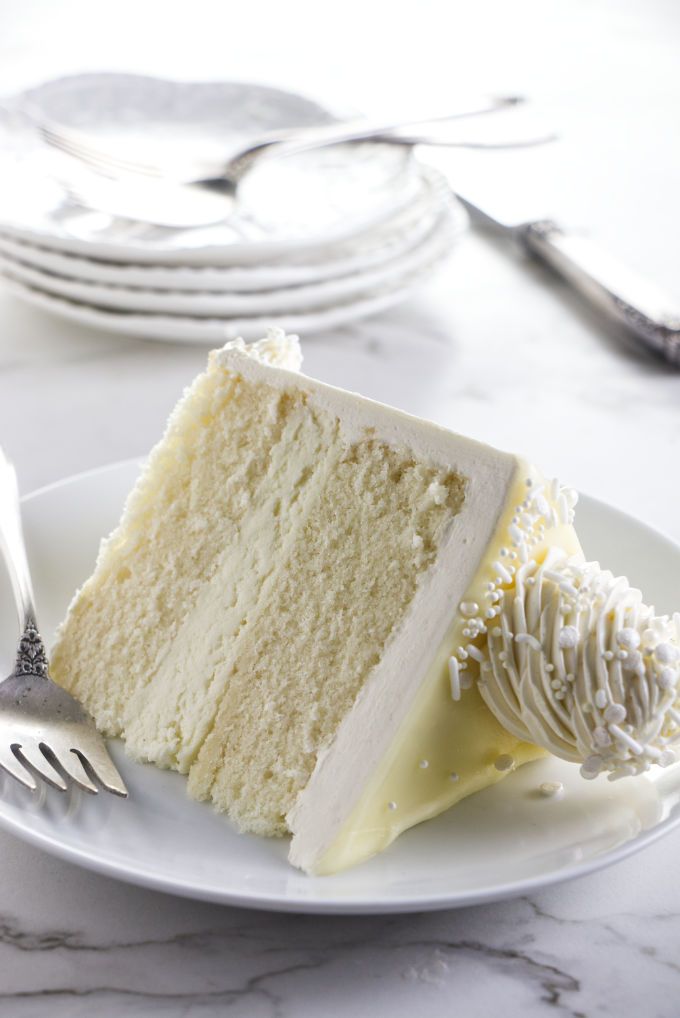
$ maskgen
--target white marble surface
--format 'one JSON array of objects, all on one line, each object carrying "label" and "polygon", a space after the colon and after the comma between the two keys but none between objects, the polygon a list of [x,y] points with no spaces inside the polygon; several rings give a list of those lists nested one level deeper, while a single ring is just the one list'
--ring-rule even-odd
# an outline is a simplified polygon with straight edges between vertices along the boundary
[{"label": "white marble surface", "polygon": [[[548,1015],[674,1018],[680,1011],[680,884],[676,878],[680,831],[609,870],[517,901],[441,914],[380,918],[286,917],[207,906],[130,888],[61,863],[2,834],[0,845],[0,1015],[21,1018],[152,1015],[305,1018],[375,1015]],[[231,29],[226,4],[162,5],[151,4],[121,0],[115,5],[28,0],[0,13],[0,89],[9,90],[50,74],[101,67],[200,77],[246,77],[286,84],[376,110],[468,89],[524,90],[536,96],[567,137],[543,166],[550,211],[582,226],[665,286],[678,290],[680,207],[677,196],[680,11],[675,0],[542,2],[420,3],[403,11],[395,4],[349,1],[338,5],[251,3]],[[679,540],[680,375],[632,354],[543,271],[470,234],[442,275],[406,305],[377,319],[329,335],[305,337],[307,371],[525,454],[561,478],[642,518]],[[25,491],[84,468],[140,453],[154,441],[177,394],[204,361],[204,350],[160,345],[87,332],[24,307],[0,292],[0,437],[17,463]]]}]

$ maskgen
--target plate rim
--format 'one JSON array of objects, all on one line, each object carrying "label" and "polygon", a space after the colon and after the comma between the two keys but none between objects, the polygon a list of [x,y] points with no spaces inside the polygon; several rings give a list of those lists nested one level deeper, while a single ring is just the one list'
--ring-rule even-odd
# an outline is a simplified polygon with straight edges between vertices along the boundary
[{"label": "plate rim", "polygon": [[[284,898],[265,893],[220,892],[208,887],[189,884],[154,872],[142,866],[134,868],[94,856],[45,833],[25,827],[19,821],[5,815],[0,808],[0,828],[62,860],[107,877],[140,887],[189,899],[256,910],[298,914],[329,914],[373,915],[439,911],[507,900],[593,873],[625,860],[680,826],[680,809],[622,844],[586,860],[580,860],[561,869],[510,882],[492,884],[485,888],[447,894],[395,895],[385,901],[347,896],[318,899],[296,896]],[[22,503],[32,502],[49,493],[98,475],[139,468],[147,454],[143,454],[105,464],[72,474],[34,489],[21,498]],[[581,493],[579,497],[596,509],[601,509],[646,530],[651,536],[669,543],[680,553],[680,545],[667,534],[601,499]],[[323,881],[323,877],[309,879]]]}]

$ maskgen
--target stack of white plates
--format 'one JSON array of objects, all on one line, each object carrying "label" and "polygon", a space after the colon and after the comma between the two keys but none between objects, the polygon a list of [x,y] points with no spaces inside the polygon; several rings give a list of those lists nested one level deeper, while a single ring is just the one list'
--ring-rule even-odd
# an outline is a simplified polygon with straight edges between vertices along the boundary
[{"label": "stack of white plates", "polygon": [[88,133],[104,148],[149,161],[186,160],[186,153],[227,156],[246,140],[272,129],[330,122],[339,116],[300,96],[263,86],[229,83],[181,83],[128,75],[92,74],[55,80],[13,98],[0,126],[0,272],[15,294],[54,313],[105,329],[161,340],[216,342],[235,334],[254,338],[269,324],[308,334],[378,312],[404,298],[443,261],[466,220],[441,175],[419,164],[408,148],[376,142],[340,146],[261,164],[246,177],[239,188],[236,209],[228,221],[204,227],[157,227],[86,208],[70,195],[67,164],[71,161],[48,150],[18,111],[29,104],[33,114]]}]

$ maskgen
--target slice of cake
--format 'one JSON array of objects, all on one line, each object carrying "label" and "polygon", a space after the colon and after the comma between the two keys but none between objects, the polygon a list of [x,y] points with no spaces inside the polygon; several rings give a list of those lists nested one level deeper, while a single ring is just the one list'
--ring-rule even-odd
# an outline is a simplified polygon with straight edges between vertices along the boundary
[{"label": "slice of cake", "polygon": [[[575,497],[557,484],[547,485],[524,461],[301,375],[298,341],[275,331],[251,347],[237,341],[210,355],[208,368],[185,393],[127,501],[120,525],[102,545],[96,568],[71,605],[52,657],[52,675],[85,703],[106,735],[122,737],[133,757],[188,774],[188,793],[226,812],[240,830],[261,835],[292,835],[290,861],[311,873],[333,872],[367,858],[387,846],[401,831],[438,813],[548,749],[583,760],[594,774],[608,763],[592,751],[597,723],[579,723],[567,732],[557,693],[575,688],[576,655],[590,625],[582,605],[588,583],[559,569],[577,570],[583,558],[571,523]],[[524,591],[539,591],[523,608],[514,592],[519,577]],[[537,654],[549,670],[531,664]]]}]

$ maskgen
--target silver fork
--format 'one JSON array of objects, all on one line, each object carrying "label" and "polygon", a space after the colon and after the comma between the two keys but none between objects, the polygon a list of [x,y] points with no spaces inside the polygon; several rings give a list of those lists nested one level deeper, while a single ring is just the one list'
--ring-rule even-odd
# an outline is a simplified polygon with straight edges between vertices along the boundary
[{"label": "silver fork", "polygon": [[49,678],[46,652],[38,630],[33,592],[21,525],[17,480],[14,468],[0,447],[0,546],[8,568],[19,617],[21,634],[14,671],[0,686],[0,767],[31,791],[37,789],[36,774],[54,788],[67,792],[69,779],[82,790],[95,794],[100,790],[93,777],[108,791],[122,797],[127,797],[127,790],[90,715],[78,701]]},{"label": "silver fork", "polygon": [[[528,129],[502,139],[453,136],[441,130],[451,123],[515,107],[524,100],[513,95],[483,100],[466,109],[443,116],[408,122],[350,121],[269,133],[249,143],[222,161],[190,160],[183,168],[154,165],[118,155],[101,147],[87,133],[50,121],[26,105],[16,111],[26,117],[47,145],[76,160],[117,187],[107,193],[91,183],[70,186],[71,194],[84,205],[127,218],[169,227],[206,226],[228,219],[236,200],[238,188],[245,175],[264,159],[285,157],[328,146],[365,140],[374,140],[413,147],[419,144],[468,149],[504,149],[529,147],[555,140],[555,134]],[[194,202],[186,213],[179,207],[181,189],[194,191]],[[196,203],[197,190],[203,199],[212,198],[213,202]]]}]

